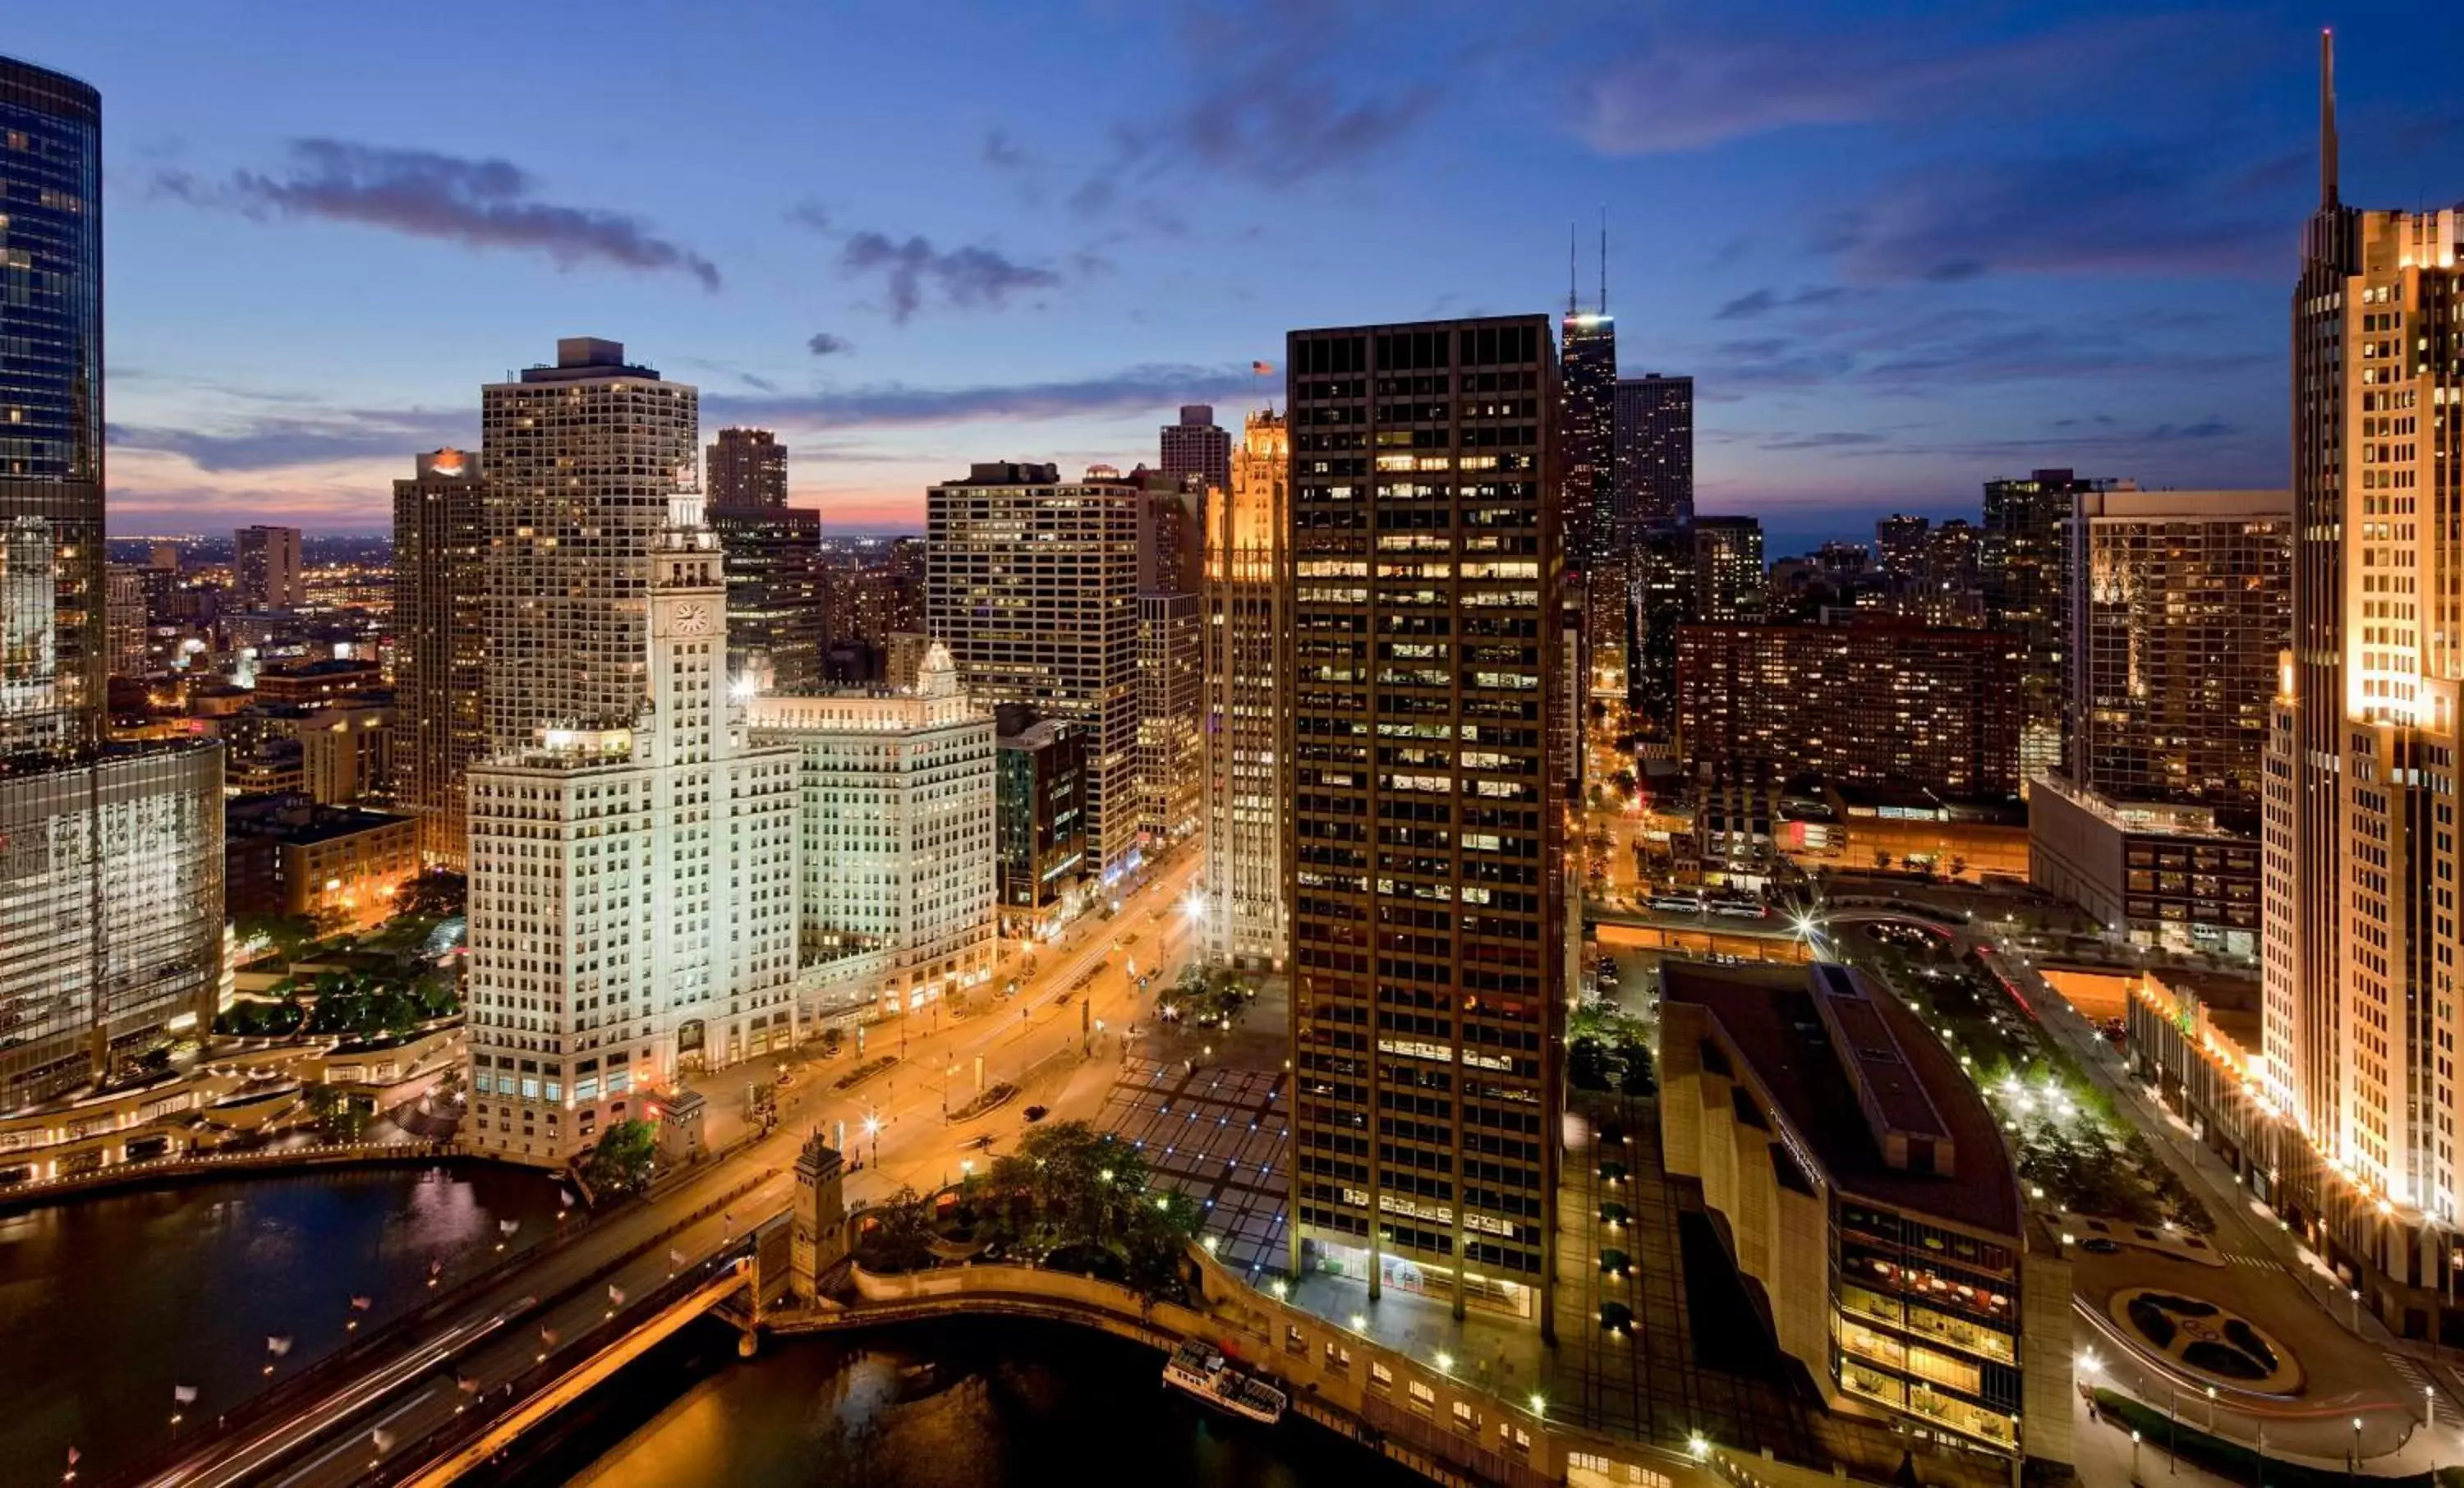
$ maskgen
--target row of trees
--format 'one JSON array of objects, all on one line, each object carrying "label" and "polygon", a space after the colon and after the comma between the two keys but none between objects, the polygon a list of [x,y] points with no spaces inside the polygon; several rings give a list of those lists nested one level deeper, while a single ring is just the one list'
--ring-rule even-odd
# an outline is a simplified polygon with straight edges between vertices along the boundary
[{"label": "row of trees", "polygon": [[1198,1026],[1216,1027],[1228,1031],[1239,1021],[1256,996],[1258,989],[1254,979],[1228,967],[1193,962],[1185,967],[1176,982],[1156,995],[1157,1016],[1168,1021],[1176,1020]]},{"label": "row of trees", "polygon": [[1605,1000],[1583,1003],[1569,1018],[1567,1078],[1576,1088],[1648,1097],[1656,1092],[1656,1074],[1648,1027],[1640,1020],[1624,1014]]},{"label": "row of trees", "polygon": [[317,974],[304,994],[295,986],[279,1001],[241,1000],[216,1018],[215,1033],[235,1037],[278,1037],[321,1036],[355,1038],[407,1035],[427,1021],[459,1012],[458,993],[450,974],[428,974],[407,981],[351,970]]}]

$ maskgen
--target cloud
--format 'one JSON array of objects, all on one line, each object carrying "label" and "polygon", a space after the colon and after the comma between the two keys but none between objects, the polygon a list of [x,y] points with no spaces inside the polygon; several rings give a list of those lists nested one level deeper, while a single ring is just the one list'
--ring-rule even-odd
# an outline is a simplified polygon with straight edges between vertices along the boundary
[{"label": "cloud", "polygon": [[816,332],[807,339],[806,346],[809,353],[816,357],[825,357],[849,353],[852,349],[852,344],[843,337],[827,332]]},{"label": "cloud", "polygon": [[1700,150],[1793,127],[1851,125],[1961,116],[1990,102],[1994,118],[2007,121],[2015,112],[2074,101],[2080,83],[2104,76],[2118,63],[2141,57],[2186,28],[2165,17],[2067,26],[2008,40],[1978,44],[1936,27],[1869,26],[1848,34],[1819,34],[1798,25],[1769,32],[1710,34],[1672,25],[1583,81],[1576,93],[1574,128],[1593,148],[1614,156]]},{"label": "cloud", "polygon": [[500,249],[541,252],[561,269],[598,262],[641,272],[688,274],[715,293],[720,286],[719,271],[708,258],[656,233],[638,218],[627,214],[538,201],[536,178],[503,158],[475,159],[324,139],[292,141],[288,166],[278,175],[241,170],[221,184],[207,184],[184,172],[166,171],[156,176],[156,190],[197,205],[232,209],[255,219],[307,217],[369,226],[483,250]]},{"label": "cloud", "polygon": [[1183,402],[1228,401],[1253,393],[1257,377],[1245,367],[1142,363],[1099,377],[1070,381],[935,388],[891,383],[772,398],[706,397],[704,407],[726,419],[810,428],[920,426],[972,422],[1120,416],[1150,412],[1159,417]]},{"label": "cloud", "polygon": [[114,424],[107,427],[107,441],[113,449],[162,452],[180,456],[208,472],[254,471],[370,458],[400,457],[407,475],[411,454],[446,446],[475,448],[476,412],[408,409],[332,408],[305,414],[278,414],[215,421],[207,427]]},{"label": "cloud", "polygon": [[898,239],[878,231],[863,230],[849,234],[840,256],[841,271],[849,276],[881,274],[889,294],[891,318],[904,325],[924,307],[929,289],[944,307],[1003,309],[1017,294],[1062,286],[1063,274],[1050,268],[1013,260],[996,250],[978,245],[940,251],[920,234]]},{"label": "cloud", "polygon": [[996,128],[987,132],[982,142],[981,155],[983,163],[998,169],[1014,170],[1024,167],[1028,163],[1027,157],[1004,130]]},{"label": "cloud", "polygon": [[1865,283],[1954,282],[1998,273],[2263,276],[2291,274],[2294,267],[2282,224],[2297,217],[2300,206],[2265,173],[2231,179],[2194,141],[2144,140],[2093,151],[2028,160],[1934,164],[1882,185],[1859,207],[1834,219],[1825,244],[1850,278]]},{"label": "cloud", "polygon": [[1882,434],[1866,431],[1820,431],[1771,437],[1760,441],[1757,448],[1769,451],[1800,451],[1881,444],[1884,438]]},{"label": "cloud", "polygon": [[1723,303],[1713,314],[1712,319],[1723,320],[1754,318],[1777,310],[1810,308],[1834,304],[1856,297],[1862,292],[1844,286],[1806,286],[1785,295],[1770,287],[1759,288]]}]

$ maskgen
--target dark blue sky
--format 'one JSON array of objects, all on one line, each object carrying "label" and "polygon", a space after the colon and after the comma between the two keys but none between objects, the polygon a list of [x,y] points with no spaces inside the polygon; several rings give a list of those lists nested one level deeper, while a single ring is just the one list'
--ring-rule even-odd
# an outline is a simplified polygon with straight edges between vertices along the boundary
[{"label": "dark blue sky", "polygon": [[1592,233],[1606,208],[1624,369],[1697,376],[1701,508],[1762,514],[1782,547],[1865,528],[1876,510],[1969,511],[1981,480],[2047,464],[2168,486],[2282,484],[2288,296],[2299,222],[2315,199],[2315,33],[2337,27],[2347,200],[2416,208],[2464,199],[2464,5],[2254,5],[2158,11],[2132,5],[1498,3],[1015,4],[77,5],[13,8],[5,45],[105,93],[114,530],[216,530],[257,518],[378,531],[412,450],[476,440],[476,384],[550,355],[558,335],[600,334],[704,391],[705,424],[765,422],[791,441],[797,499],[846,530],[913,525],[924,485],[985,458],[1136,461],[1182,400],[1252,404],[1251,360],[1277,361],[1289,326],[1563,308],[1569,220],[1584,224],[1583,295],[1593,296]]}]

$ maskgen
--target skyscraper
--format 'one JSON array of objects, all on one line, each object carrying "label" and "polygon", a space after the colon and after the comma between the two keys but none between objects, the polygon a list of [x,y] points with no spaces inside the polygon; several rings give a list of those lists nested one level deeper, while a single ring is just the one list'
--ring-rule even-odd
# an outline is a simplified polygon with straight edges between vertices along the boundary
[{"label": "skyscraper", "polygon": [[1165,474],[1176,477],[1197,476],[1207,490],[1221,492],[1229,488],[1233,446],[1228,432],[1215,424],[1215,407],[1207,405],[1187,405],[1180,407],[1178,424],[1164,426],[1160,431],[1160,468]]},{"label": "skyscraper", "polygon": [[1291,439],[1289,711],[1283,729],[1290,797],[1286,838],[1295,1083],[1291,1266],[1364,1276],[1374,1295],[1390,1285],[1539,1320],[1551,1330],[1564,986],[1562,778],[1554,763],[1564,723],[1559,476],[1552,430],[1559,391],[1548,317],[1531,316],[1291,332],[1287,343]]},{"label": "skyscraper", "polygon": [[2464,301],[2464,211],[2358,210],[2339,200],[2330,41],[2322,37],[2321,204],[2306,224],[2293,311],[2294,629],[2270,733],[2265,784],[2265,1061],[2267,1093],[2305,1138],[2277,1154],[2283,1209],[2312,1243],[2353,1267],[2369,1305],[2407,1331],[2444,1336],[2459,1323],[2443,1283],[2464,1260],[2457,1244],[2457,1003],[2456,826],[2459,685],[2464,685],[2457,577],[2464,554],[2455,525],[2464,366],[2455,349]]},{"label": "skyscraper", "polygon": [[1712,624],[1755,623],[1763,618],[1767,602],[1763,535],[1758,519],[1745,516],[1701,516],[1689,523],[1693,559],[1693,620]]},{"label": "skyscraper", "polygon": [[1221,500],[1223,487],[1204,485],[1204,477],[1137,471],[1130,479],[1139,490],[1138,687],[1138,763],[1141,830],[1157,844],[1185,836],[1197,829],[1202,793],[1203,745],[1199,731],[1202,701],[1202,657],[1199,592],[1206,513],[1211,500]]},{"label": "skyscraper", "polygon": [[818,511],[787,506],[787,451],[768,429],[724,428],[707,450],[708,497],[704,518],[725,553],[728,587],[729,671],[736,683],[758,691],[808,692],[822,686],[827,635],[826,596]]},{"label": "skyscraper", "polygon": [[658,533],[646,552],[639,595],[645,695],[630,720],[551,728],[470,768],[469,1041],[471,1113],[462,1140],[479,1152],[533,1166],[564,1167],[612,1125],[637,1117],[684,1072],[721,1066],[792,1043],[798,958],[799,765],[794,749],[751,747],[728,705],[720,551],[707,533],[681,527]]},{"label": "skyscraper", "polygon": [[1634,636],[1628,662],[1629,702],[1644,730],[1663,738],[1674,728],[1676,716],[1679,629],[1696,619],[1697,607],[1693,540],[1689,525],[1639,528],[1631,554],[1634,600]]},{"label": "skyscraper", "polygon": [[1931,522],[1927,517],[1895,514],[1875,521],[1875,564],[1886,578],[1901,581],[1914,580],[1925,569]]},{"label": "skyscraper", "polygon": [[5,202],[10,275],[22,289],[0,296],[0,398],[11,410],[0,432],[0,754],[90,743],[101,737],[108,666],[103,546],[104,458],[100,100],[96,89],[62,75],[0,56],[0,202]]},{"label": "skyscraper", "polygon": [[1569,308],[1561,325],[1561,474],[1568,567],[1586,573],[1599,557],[1616,549],[1620,536],[1615,517],[1611,456],[1615,393],[1617,382],[1615,321],[1603,309],[1595,314],[1576,311],[1570,289]]},{"label": "skyscraper", "polygon": [[8,261],[0,279],[0,1108],[13,1108],[111,1075],[212,1017],[222,966],[222,746],[209,740],[129,747],[103,743],[109,649],[103,551],[103,307],[99,96],[87,84],[0,56],[0,209]]},{"label": "skyscraper", "polygon": [[664,529],[698,525],[696,388],[664,381],[654,369],[627,363],[622,343],[592,338],[561,339],[556,365],[525,368],[515,381],[484,386],[482,468],[488,509],[488,670],[485,716],[492,750],[526,747],[541,725],[629,724],[646,693],[645,603],[651,548]]},{"label": "skyscraper", "polygon": [[2078,495],[2105,489],[2109,483],[2080,479],[2068,470],[2036,470],[2029,478],[1988,481],[1984,486],[1982,539],[1976,563],[1986,625],[2020,636],[2026,658],[2021,682],[2026,709],[2021,747],[2022,773],[2028,778],[2062,765],[2065,732],[2064,656],[2069,607],[2065,595],[2066,563],[2062,531]]},{"label": "skyscraper", "polygon": [[302,569],[301,532],[296,528],[254,525],[237,529],[234,535],[233,593],[238,604],[245,609],[288,609],[304,602],[306,592]]},{"label": "skyscraper", "polygon": [[1209,510],[1203,580],[1205,794],[1205,944],[1210,956],[1244,965],[1278,965],[1286,953],[1287,931],[1282,862],[1286,804],[1279,738],[1287,686],[1281,656],[1287,624],[1287,529],[1289,514],[1289,436],[1286,421],[1269,410],[1245,419],[1242,448],[1233,454],[1229,492]]},{"label": "skyscraper", "polygon": [[466,771],[488,748],[481,705],[487,682],[487,509],[475,455],[446,448],[417,457],[414,477],[394,482],[394,608],[396,735],[393,755],[396,799],[419,822],[422,860],[459,870],[467,862]]},{"label": "skyscraper", "polygon": [[950,648],[967,693],[983,704],[1024,703],[1050,716],[1077,721],[1088,729],[1085,806],[1092,871],[1107,881],[1127,864],[1138,832],[1138,530],[1142,485],[1117,477],[1064,482],[1051,465],[976,463],[967,477],[927,489],[926,629]]},{"label": "skyscraper", "polygon": [[1690,521],[1694,513],[1693,476],[1694,384],[1692,377],[1653,374],[1617,380],[1615,387],[1611,470],[1615,516],[1625,535],[1644,528]]},{"label": "skyscraper", "polygon": [[788,488],[788,451],[768,429],[729,427],[721,429],[706,452],[707,507],[747,511],[786,506]]}]

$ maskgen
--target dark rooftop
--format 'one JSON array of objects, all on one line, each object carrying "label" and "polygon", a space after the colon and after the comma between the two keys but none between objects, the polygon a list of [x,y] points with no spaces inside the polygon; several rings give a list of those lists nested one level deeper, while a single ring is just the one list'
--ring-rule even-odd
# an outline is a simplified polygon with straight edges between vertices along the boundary
[{"label": "dark rooftop", "polygon": [[[1936,1216],[1984,1233],[2015,1236],[2022,1233],[2016,1180],[1991,1109],[1942,1044],[1896,997],[1841,968],[1730,967],[1671,960],[1662,967],[1663,1001],[1694,1004],[1705,1010],[1745,1068],[1738,1073],[1760,1087],[1788,1127],[1811,1149],[1836,1189],[1899,1209]],[[1944,1138],[1958,1154],[1955,1177],[1912,1171],[1888,1161],[1847,1070],[1855,1064],[1887,1123],[1909,1136]],[[1835,974],[1863,992],[1844,996],[1828,984],[1821,995],[1856,1047],[1853,1061],[1843,1061],[1815,988]]]}]

